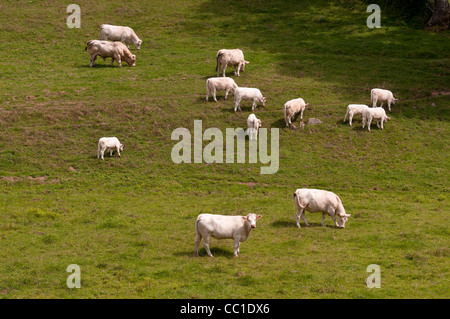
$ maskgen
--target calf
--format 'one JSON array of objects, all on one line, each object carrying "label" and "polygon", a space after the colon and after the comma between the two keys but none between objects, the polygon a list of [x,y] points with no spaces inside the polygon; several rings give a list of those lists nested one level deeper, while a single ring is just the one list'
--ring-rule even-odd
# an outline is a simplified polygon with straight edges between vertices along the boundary
[{"label": "calf", "polygon": [[[322,219],[321,224],[325,227],[324,220],[326,214],[330,215],[333,220],[336,227],[344,228],[346,222],[351,215],[346,213],[341,200],[337,195],[330,191],[302,188],[304,189],[298,189],[293,193],[295,205],[297,209],[296,222],[297,227],[301,229],[300,222],[300,217],[302,218],[306,226],[310,226],[309,225],[305,217],[305,211],[308,211],[312,213],[317,212],[322,212]],[[337,221],[335,220],[337,215]]]},{"label": "calf", "polygon": [[349,119],[349,125],[352,126],[352,122],[353,116],[358,114],[362,114],[364,110],[370,108],[366,105],[360,104],[350,104],[347,106],[347,110],[343,122],[344,122],[344,124],[348,117]]},{"label": "calf", "polygon": [[292,125],[291,121],[295,116],[296,114],[301,113],[301,120],[303,120],[303,113],[305,109],[309,104],[305,104],[305,102],[302,98],[298,98],[289,101],[284,104],[284,117],[286,124],[287,127],[291,127],[295,128],[296,127]]},{"label": "calf", "polygon": [[104,154],[105,150],[109,150],[110,154],[111,157],[112,155],[114,150],[116,150],[118,154],[119,158],[121,156],[120,151],[123,151],[124,147],[124,145],[120,143],[118,139],[115,137],[103,137],[99,139],[98,144],[97,154],[97,158],[102,158],[100,159],[104,160]]},{"label": "calf", "polygon": [[210,238],[211,236],[217,239],[234,239],[234,256],[238,257],[240,243],[246,240],[250,234],[251,230],[256,227],[256,221],[258,220],[263,216],[251,213],[246,216],[231,216],[208,214],[202,214],[198,215],[195,225],[196,232],[195,247],[195,255],[198,255],[198,250],[200,243],[203,237],[203,244],[209,257],[213,257],[209,247]]},{"label": "calf", "polygon": [[377,105],[377,101],[380,100],[381,102],[380,108],[381,107],[383,106],[383,102],[386,101],[388,104],[388,108],[390,112],[391,110],[391,103],[394,104],[399,99],[394,98],[393,94],[391,91],[377,88],[375,88],[371,90],[371,97],[372,107],[376,107]]},{"label": "calf", "polygon": [[259,89],[255,88],[237,87],[234,92],[234,98],[235,104],[234,111],[236,112],[238,108],[241,112],[240,104],[241,100],[251,100],[253,101],[252,106],[252,110],[253,112],[257,105],[257,102],[259,102],[264,106],[265,106],[266,98],[264,97]]},{"label": "calf", "polygon": [[225,99],[226,101],[229,93],[230,92],[234,92],[235,89],[239,87],[237,85],[235,82],[232,78],[226,77],[214,77],[206,80],[206,101],[208,101],[210,93],[212,92],[213,97],[214,101],[218,102],[217,101],[216,96],[216,91],[225,90]]},{"label": "calf", "polygon": [[106,24],[102,24],[100,28],[100,40],[105,40],[120,41],[126,43],[129,49],[129,44],[133,43],[137,50],[139,50],[141,45],[142,41],[130,27],[122,26],[117,26]]},{"label": "calf", "polygon": [[238,49],[222,49],[217,52],[216,57],[216,67],[217,77],[219,77],[220,71],[221,69],[223,77],[225,77],[225,71],[228,65],[234,67],[234,75],[239,76],[239,71],[245,72],[245,65],[250,63],[244,59],[244,55],[242,50]]},{"label": "calf", "polygon": [[261,126],[261,120],[256,117],[253,113],[249,115],[247,119],[247,127],[246,134],[249,135],[249,139],[252,140],[257,140],[257,137],[258,131]]},{"label": "calf", "polygon": [[371,123],[373,119],[377,120],[377,125],[379,129],[380,127],[380,122],[381,124],[381,129],[383,129],[383,122],[390,120],[390,117],[387,116],[385,111],[383,108],[379,107],[380,108],[369,108],[364,110],[362,114],[362,128],[364,129],[366,123],[367,123],[367,127],[369,132],[370,130]]},{"label": "calf", "polygon": [[135,66],[136,58],[123,43],[117,41],[113,42],[98,40],[91,40],[86,43],[85,51],[89,49],[90,57],[90,67],[93,67],[97,56],[99,56],[106,60],[107,56],[112,58],[111,65],[112,67],[114,60],[117,60],[119,67],[122,67],[121,61],[124,60],[129,65],[133,67]]}]

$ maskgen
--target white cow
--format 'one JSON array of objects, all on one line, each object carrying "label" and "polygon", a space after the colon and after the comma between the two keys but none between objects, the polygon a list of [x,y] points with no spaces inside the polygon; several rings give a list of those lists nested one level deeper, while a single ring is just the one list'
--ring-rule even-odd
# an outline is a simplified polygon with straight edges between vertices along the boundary
[{"label": "white cow", "polygon": [[358,114],[362,114],[364,110],[370,108],[366,105],[362,104],[348,104],[346,112],[343,123],[344,121],[344,124],[348,117],[349,119],[349,125],[352,126],[352,122],[353,116]]},{"label": "white cow", "polygon": [[[346,222],[351,215],[346,213],[341,200],[337,195],[330,191],[302,188],[304,189],[297,189],[294,193],[294,201],[297,209],[296,222],[297,227],[301,228],[300,223],[300,217],[302,218],[306,226],[310,226],[309,225],[305,217],[305,211],[308,211],[312,213],[317,212],[322,212],[322,219],[321,224],[325,227],[324,221],[326,214],[330,215],[333,220],[336,227],[344,228]],[[337,215],[337,221],[335,220]]]},{"label": "white cow", "polygon": [[261,120],[256,117],[253,113],[249,115],[247,119],[247,127],[246,134],[249,135],[249,139],[252,140],[257,140],[258,131],[261,126]]},{"label": "white cow", "polygon": [[253,101],[252,106],[252,110],[253,112],[256,107],[258,102],[259,102],[263,105],[261,106],[265,106],[266,99],[262,94],[260,90],[256,88],[239,87],[235,89],[234,94],[234,98],[235,104],[234,111],[236,112],[238,108],[241,112],[240,104],[241,100],[251,100]]},{"label": "white cow", "polygon": [[123,151],[124,147],[116,137],[103,137],[99,139],[98,144],[97,154],[97,158],[102,158],[100,159],[104,160],[104,153],[106,149],[110,152],[110,156],[112,156],[114,150],[116,150],[118,154],[119,158],[121,156],[120,151]]},{"label": "white cow", "polygon": [[375,88],[371,90],[371,97],[372,107],[376,107],[377,105],[377,101],[380,100],[381,102],[380,108],[381,107],[383,106],[383,102],[386,101],[388,104],[388,108],[390,112],[391,110],[391,103],[394,104],[399,99],[394,98],[393,94],[391,91],[377,88]]},{"label": "white cow", "polygon": [[284,111],[284,117],[286,124],[287,128],[292,126],[291,120],[295,117],[295,115],[301,112],[301,121],[303,118],[303,113],[305,109],[309,104],[306,104],[304,100],[301,98],[296,98],[298,99],[293,99],[285,103],[283,111]]},{"label": "white cow", "polygon": [[130,27],[122,26],[117,26],[106,24],[102,24],[100,28],[100,40],[105,40],[120,41],[126,43],[129,49],[129,44],[133,43],[137,50],[139,50],[141,45],[142,41]]},{"label": "white cow", "polygon": [[383,129],[383,122],[390,120],[390,117],[387,116],[385,111],[383,108],[380,107],[376,108],[369,108],[363,111],[362,116],[362,128],[364,129],[366,122],[369,132],[372,120],[374,119],[378,122],[377,123],[378,128],[380,128],[380,122],[381,124],[381,129]]},{"label": "white cow", "polygon": [[217,76],[218,78],[221,70],[224,78],[225,76],[225,71],[228,65],[234,67],[234,75],[239,76],[239,71],[245,72],[245,65],[250,62],[244,59],[244,55],[242,50],[238,49],[222,49],[217,52],[216,57],[216,68]]},{"label": "white cow", "polygon": [[214,99],[217,103],[216,95],[216,91],[225,90],[225,99],[226,101],[229,93],[230,92],[234,92],[234,90],[238,87],[234,80],[232,78],[228,77],[214,77],[206,80],[206,101],[208,101],[210,93],[212,93]]},{"label": "white cow", "polygon": [[240,243],[246,240],[250,234],[252,228],[256,228],[256,221],[260,219],[262,216],[251,213],[246,216],[230,216],[210,214],[202,214],[198,215],[195,225],[196,232],[195,247],[195,254],[198,255],[198,250],[200,243],[203,237],[203,244],[209,257],[213,257],[209,247],[210,239],[211,236],[217,239],[234,239],[234,256],[238,257]]},{"label": "white cow", "polygon": [[91,40],[86,43],[85,51],[89,49],[90,57],[90,67],[93,67],[97,56],[99,56],[106,60],[107,56],[112,58],[111,67],[116,59],[120,67],[122,67],[121,61],[123,60],[133,67],[134,67],[136,62],[136,56],[132,54],[126,46],[122,43],[118,41],[113,42],[98,40]]}]

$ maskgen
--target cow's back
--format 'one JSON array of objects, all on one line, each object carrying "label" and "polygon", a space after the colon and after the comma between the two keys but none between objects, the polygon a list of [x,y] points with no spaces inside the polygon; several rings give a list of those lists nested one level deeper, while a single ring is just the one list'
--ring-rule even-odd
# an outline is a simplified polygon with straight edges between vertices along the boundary
[{"label": "cow's back", "polygon": [[204,236],[208,234],[215,238],[220,239],[227,239],[232,238],[236,230],[242,227],[244,221],[241,216],[233,216],[210,214],[200,214],[196,220],[196,229]]},{"label": "cow's back", "polygon": [[312,189],[300,189],[296,191],[299,198],[300,202],[304,207],[306,204],[308,212],[326,212],[329,207],[337,208],[341,202],[339,197],[335,193],[328,191],[324,190]]}]

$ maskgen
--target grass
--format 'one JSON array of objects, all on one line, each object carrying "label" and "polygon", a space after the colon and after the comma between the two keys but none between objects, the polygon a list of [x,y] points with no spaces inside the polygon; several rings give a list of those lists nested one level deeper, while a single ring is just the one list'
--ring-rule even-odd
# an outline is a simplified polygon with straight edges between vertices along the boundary
[{"label": "grass", "polygon": [[[449,298],[449,213],[448,192],[449,168],[449,34],[424,32],[383,14],[382,28],[371,30],[366,27],[366,5],[359,1],[209,1],[156,1],[127,2],[83,1],[81,29],[70,29],[65,26],[66,6],[57,1],[2,3],[0,13],[0,36],[6,45],[0,67],[0,296],[6,298]],[[261,164],[173,164],[170,155],[175,142],[169,138],[173,129],[184,126],[193,132],[194,119],[203,119],[203,128],[243,127],[251,105],[243,104],[243,113],[234,114],[232,100],[205,103],[205,80],[214,74],[217,49],[240,47],[250,63],[239,78],[234,77],[238,85],[259,87],[267,99],[266,107],[255,110],[264,127],[280,128],[280,168],[275,175],[259,175]],[[252,212],[264,215],[241,249],[241,257],[233,258],[232,241],[211,240],[212,260],[201,248],[201,257],[194,257],[195,219],[199,213],[244,214]],[[101,23],[130,25],[144,41],[135,67],[111,68],[99,58],[94,68],[89,68],[89,58],[83,47],[88,40],[97,38]],[[327,216],[325,228],[320,226],[321,214],[306,215],[311,227],[296,228],[292,192],[301,187],[321,188],[337,192],[351,216],[345,229],[335,229]],[[383,130],[362,131],[357,117],[352,128],[342,122],[347,103],[369,103],[370,88],[389,88],[399,100]],[[309,105],[304,118],[317,117],[325,123],[295,131],[285,129],[281,108],[287,100],[302,96]],[[96,141],[103,136],[117,136],[125,145],[123,156],[96,160]],[[381,289],[368,289],[365,284],[368,264],[381,266]],[[81,269],[81,289],[67,289],[67,265],[78,264]]]}]

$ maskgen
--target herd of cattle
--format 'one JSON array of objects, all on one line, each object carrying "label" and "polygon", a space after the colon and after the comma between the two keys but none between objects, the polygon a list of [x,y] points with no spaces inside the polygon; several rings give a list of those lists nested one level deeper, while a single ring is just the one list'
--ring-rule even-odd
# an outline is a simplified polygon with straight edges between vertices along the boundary
[{"label": "herd of cattle", "polygon": [[[234,93],[234,112],[241,111],[240,104],[242,100],[252,100],[252,112],[256,109],[258,103],[265,107],[266,99],[258,88],[239,87],[232,78],[226,77],[225,72],[228,66],[234,67],[234,75],[238,76],[245,71],[245,65],[251,62],[245,60],[241,49],[220,49],[216,55],[216,67],[217,77],[207,78],[206,83],[206,101],[208,101],[210,94],[217,103],[216,92],[225,90],[225,101],[230,93]],[[201,240],[209,257],[213,257],[209,248],[210,236],[219,239],[234,239],[234,255],[238,256],[240,243],[247,239],[252,229],[256,227],[256,223],[262,216],[251,213],[246,216],[231,216],[212,214],[201,214],[196,218],[195,227],[196,232],[195,247],[195,254],[197,255]],[[133,68],[136,64],[136,56],[130,52],[129,46],[132,42],[138,51],[142,42],[131,28],[127,27],[102,24],[100,30],[100,40],[91,40],[87,42],[85,50],[89,50],[90,56],[90,64],[92,68],[98,55],[104,59],[112,57],[111,66],[116,60],[121,68],[123,60]],[[327,214],[331,217],[336,227],[343,228],[350,215],[346,213],[341,200],[335,193],[329,191],[303,188],[294,192],[294,202],[297,209],[296,218],[296,225],[300,228],[300,217],[308,227],[309,225],[305,217],[305,211],[322,213],[322,224],[324,227],[324,219]],[[371,90],[371,99],[372,107],[362,104],[351,104],[347,106],[344,122],[348,119],[351,127],[354,115],[362,114],[362,129],[367,124],[369,132],[372,120],[376,120],[378,128],[383,129],[383,123],[390,119],[382,107],[385,101],[390,112],[391,106],[397,100],[390,91],[376,88]],[[294,129],[296,128],[292,122],[300,113],[301,125],[303,122],[303,114],[307,104],[301,97],[285,102],[283,110],[284,118],[287,127]],[[124,147],[116,137],[101,137],[98,142],[97,158],[104,158],[104,152],[109,151],[111,157],[115,150],[119,156]],[[247,119],[247,134],[251,140],[256,140],[258,131],[262,123],[253,112]],[[377,107],[377,101],[381,101],[381,106]]]}]

